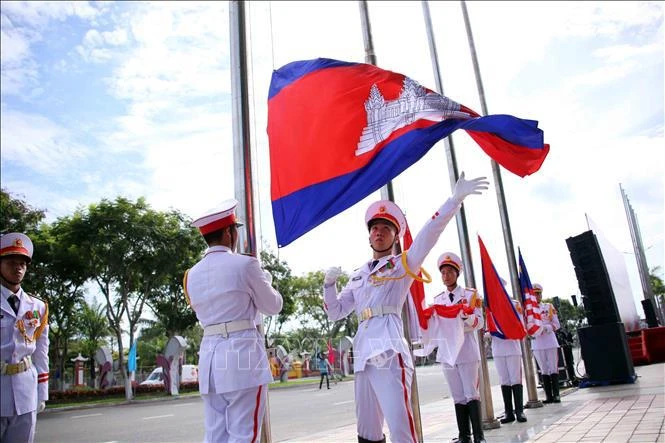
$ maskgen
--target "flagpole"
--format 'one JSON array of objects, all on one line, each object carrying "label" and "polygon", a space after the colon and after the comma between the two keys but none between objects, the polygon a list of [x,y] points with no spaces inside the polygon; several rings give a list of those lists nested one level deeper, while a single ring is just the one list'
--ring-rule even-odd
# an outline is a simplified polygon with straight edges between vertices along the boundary
[{"label": "flagpole", "polygon": [[[493,411],[493,403],[489,378],[488,365],[485,350],[483,333],[480,329],[477,333],[481,359],[481,387],[480,392],[483,409],[483,428],[488,429],[494,429],[500,427],[499,421],[495,419]],[[470,251],[470,245],[464,207],[463,203],[456,215],[456,222],[461,255],[464,267],[464,275],[466,287],[476,288],[475,276]],[[438,54],[434,37],[428,1],[422,0],[422,5],[426,26],[431,59],[437,88],[440,94],[444,96],[444,91],[438,59]],[[451,189],[454,189],[459,176],[452,134],[444,139],[444,145],[448,166]]]},{"label": "flagpole", "polygon": [[[499,166],[496,161],[492,159],[491,164],[497,197],[509,270],[514,299],[519,301],[521,297],[519,293],[519,279],[515,259],[515,255],[507,208],[503,188],[501,173]],[[527,344],[526,340],[522,340],[521,343],[523,364],[525,369],[525,376],[527,387],[528,401],[526,407],[531,408],[541,407],[544,405],[538,399],[536,388],[533,366],[533,361],[531,349]],[[487,106],[481,77],[480,70],[465,0],[461,0],[461,4],[470,51],[483,115],[488,115]]]},{"label": "flagpole", "polygon": [[[249,94],[247,71],[247,58],[245,1],[232,0],[230,4],[230,35],[232,108],[235,196],[239,202],[237,211],[244,223],[245,230],[239,228],[239,237],[240,253],[257,256],[254,208],[251,148],[250,137]],[[270,411],[268,391],[266,389],[265,408],[261,430],[261,443],[271,443]],[[261,336],[265,334],[262,320],[258,326]]]},{"label": "flagpole", "polygon": [[[413,346],[409,329],[409,318],[408,301],[404,305],[402,311],[402,316],[404,335],[412,355],[412,361],[414,361],[414,368],[411,389],[411,402],[414,424],[415,429],[419,443],[423,443],[423,437],[421,417],[419,400],[417,378],[415,368],[415,359],[413,355]],[[366,0],[359,0],[359,4],[365,53],[365,63],[377,66],[376,57],[374,51],[369,15]],[[381,195],[382,199],[394,202],[394,195],[392,181],[389,181],[381,190]],[[398,241],[395,246],[397,254],[402,252]]]}]

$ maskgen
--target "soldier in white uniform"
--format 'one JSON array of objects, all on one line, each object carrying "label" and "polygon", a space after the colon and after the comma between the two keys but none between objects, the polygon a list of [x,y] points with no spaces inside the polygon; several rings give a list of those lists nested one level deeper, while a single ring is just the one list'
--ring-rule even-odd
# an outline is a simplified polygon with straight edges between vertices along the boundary
[{"label": "soldier in white uniform", "polygon": [[369,240],[374,258],[354,271],[344,289],[338,295],[335,283],[341,272],[340,268],[330,268],[326,273],[324,281],[324,306],[330,319],[334,321],[345,317],[354,311],[360,320],[354,343],[355,394],[358,440],[362,443],[386,441],[382,431],[384,416],[390,432],[391,441],[403,443],[417,441],[410,401],[412,376],[414,369],[410,349],[404,337],[401,313],[410,287],[424,260],[435,244],[447,224],[457,211],[466,195],[479,194],[489,184],[483,177],[467,181],[462,173],[456,185],[452,196],[433,214],[416,237],[408,251],[398,255],[393,255],[393,247],[406,230],[406,221],[400,208],[391,201],[384,200],[373,203],[367,210],[365,220],[369,233]]},{"label": "soldier in white uniform", "polygon": [[0,383],[1,398],[0,405],[0,442],[33,442],[36,424],[36,414],[45,410],[45,402],[48,398],[49,361],[48,352],[49,345],[48,332],[48,308],[46,303],[22,290],[21,285],[33,253],[33,244],[26,235],[19,233],[7,233],[0,238],[0,285],[1,296],[0,319],[0,366],[1,370]]},{"label": "soldier in white uniform", "polygon": [[[528,421],[523,411],[523,394],[521,352],[521,340],[509,339],[503,339],[496,336],[491,336],[491,342],[493,359],[499,376],[501,387],[505,411],[505,417],[499,421],[503,424],[509,423],[514,421],[523,422]],[[511,300],[520,318],[520,320],[523,324],[522,310],[521,305],[515,300]]]},{"label": "soldier in white uniform", "polygon": [[[471,442],[471,434],[470,423],[472,429],[474,442],[484,442],[484,433],[482,428],[480,394],[479,390],[480,376],[480,354],[476,331],[484,326],[482,310],[482,300],[475,289],[462,287],[457,285],[457,280],[463,269],[462,259],[452,252],[445,252],[438,258],[438,265],[446,290],[434,297],[434,304],[449,306],[462,304],[475,308],[471,315],[460,314],[464,320],[464,341],[453,367],[442,366],[454,402],[460,442]],[[437,361],[442,361],[437,354]]]},{"label": "soldier in white uniform", "polygon": [[542,322],[541,332],[532,339],[532,350],[540,369],[543,387],[546,395],[546,400],[542,403],[560,403],[559,386],[558,359],[558,351],[559,345],[555,333],[560,327],[558,316],[556,310],[552,304],[541,302],[543,289],[541,285],[536,283],[533,286],[534,293],[539,304]]},{"label": "soldier in white uniform", "polygon": [[240,224],[235,217],[236,200],[228,200],[193,223],[200,231],[209,246],[203,258],[185,274],[184,283],[185,293],[189,302],[204,330],[199,355],[199,389],[203,399],[205,415],[205,442],[213,443],[233,441],[254,442],[259,440],[267,392],[267,384],[273,381],[262,334],[257,330],[256,323],[262,317],[258,314],[274,315],[280,312],[282,305],[282,297],[271,285],[272,280],[269,273],[262,270],[258,260],[254,257],[234,253],[238,238],[237,228]]}]

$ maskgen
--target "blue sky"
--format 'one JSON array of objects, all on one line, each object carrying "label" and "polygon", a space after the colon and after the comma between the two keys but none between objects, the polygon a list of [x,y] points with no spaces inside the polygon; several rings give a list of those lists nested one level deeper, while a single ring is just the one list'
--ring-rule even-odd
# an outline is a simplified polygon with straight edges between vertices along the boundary
[{"label": "blue sky", "polygon": [[[76,207],[120,195],[132,198],[143,196],[157,209],[176,208],[193,217],[233,194],[233,173],[228,11],[226,2],[2,2],[1,167],[2,187],[47,211],[48,220],[71,214]],[[541,171],[524,179],[502,172],[515,246],[521,247],[532,278],[545,286],[545,296],[580,294],[564,239],[586,230],[585,213],[596,221],[612,244],[623,253],[636,301],[642,298],[618,184],[622,183],[638,215],[650,266],[664,266],[663,49],[663,2],[470,2],[468,6],[490,114],[503,113],[538,120],[552,149]],[[266,102],[271,71],[294,60],[324,57],[361,62],[365,59],[357,2],[250,2],[252,135],[261,243],[276,249],[270,210]],[[378,66],[405,74],[435,89],[420,2],[369,2]],[[279,251],[297,274],[338,265],[349,272],[370,256],[362,221],[367,204],[381,197],[376,193]],[[480,108],[459,2],[432,2],[431,9],[445,93],[454,100],[480,112]],[[442,142],[394,181],[396,199],[416,231],[451,192]],[[508,273],[494,188],[481,197],[471,197],[466,206],[476,274],[479,269],[476,233],[482,236],[501,275]],[[465,133],[454,134],[459,167],[470,176],[491,175],[490,162]],[[445,250],[460,251],[453,221],[424,265],[434,271],[436,257]],[[442,284],[437,280],[426,289],[429,298],[441,290]]]}]

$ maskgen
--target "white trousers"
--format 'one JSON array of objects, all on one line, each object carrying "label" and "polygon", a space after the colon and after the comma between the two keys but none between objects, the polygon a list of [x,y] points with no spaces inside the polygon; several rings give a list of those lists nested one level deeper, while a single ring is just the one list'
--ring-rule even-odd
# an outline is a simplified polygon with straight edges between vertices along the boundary
[{"label": "white trousers", "polygon": [[19,442],[32,443],[34,440],[36,420],[36,411],[32,411],[21,415],[16,415],[9,417],[0,417],[0,442]]},{"label": "white trousers", "polygon": [[463,363],[456,364],[451,368],[444,367],[443,371],[455,404],[466,404],[470,401],[475,400],[480,400],[479,386],[480,376],[480,361],[475,362]]},{"label": "white trousers", "polygon": [[538,350],[534,350],[533,353],[540,369],[541,373],[545,375],[558,374],[558,348],[552,348],[550,349]]},{"label": "white trousers", "polygon": [[355,398],[358,435],[369,440],[381,440],[383,436],[383,427],[384,417],[387,422],[392,442],[405,443],[417,442],[411,404],[411,385],[413,377],[413,369],[406,366],[401,355],[390,350],[386,360],[379,366],[368,363],[363,371],[357,372],[354,377]]},{"label": "white trousers", "polygon": [[494,357],[494,361],[499,377],[500,383],[501,385],[510,386],[518,384],[522,384],[522,374],[521,355],[512,355],[510,356],[498,356]]},{"label": "white trousers", "polygon": [[[261,425],[265,411],[265,404],[267,385],[242,390],[219,394],[214,393],[202,394],[204,404],[205,426],[205,432],[204,443],[237,442],[260,442]],[[214,390],[214,383],[209,386]]]}]

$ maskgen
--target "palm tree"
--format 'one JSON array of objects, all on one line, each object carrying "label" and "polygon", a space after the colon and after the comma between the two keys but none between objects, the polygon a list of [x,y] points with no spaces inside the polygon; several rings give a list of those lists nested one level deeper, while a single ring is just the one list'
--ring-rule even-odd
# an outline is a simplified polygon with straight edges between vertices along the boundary
[{"label": "palm tree", "polygon": [[95,300],[91,305],[86,302],[82,302],[80,321],[81,352],[90,357],[91,367],[90,387],[95,387],[95,354],[97,350],[106,340],[113,333],[110,329],[105,311],[106,307],[100,304]]}]

